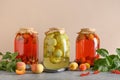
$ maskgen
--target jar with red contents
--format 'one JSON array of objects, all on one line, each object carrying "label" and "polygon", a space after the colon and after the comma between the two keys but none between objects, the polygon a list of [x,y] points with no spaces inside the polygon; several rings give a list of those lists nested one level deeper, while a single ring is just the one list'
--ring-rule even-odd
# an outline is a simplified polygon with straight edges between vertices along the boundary
[{"label": "jar with red contents", "polygon": [[19,58],[28,65],[35,64],[33,63],[38,63],[38,55],[39,51],[37,50],[39,49],[38,46],[39,48],[38,43],[39,45],[38,40],[38,33],[36,31],[35,32],[33,28],[20,28],[15,37],[14,44],[14,51],[17,52],[18,52],[18,54],[17,58]]},{"label": "jar with red contents", "polygon": [[76,57],[75,61],[79,64],[84,63],[89,63],[92,67],[94,64],[94,60],[98,59],[99,58],[99,54],[96,53],[96,50],[100,48],[100,40],[98,36],[95,32],[95,29],[87,28],[82,28],[80,32],[78,34],[76,41]]}]

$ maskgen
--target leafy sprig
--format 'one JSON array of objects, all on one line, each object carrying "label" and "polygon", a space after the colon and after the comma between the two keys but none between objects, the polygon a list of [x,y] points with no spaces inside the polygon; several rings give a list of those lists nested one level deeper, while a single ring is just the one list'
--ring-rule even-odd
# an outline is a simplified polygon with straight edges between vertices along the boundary
[{"label": "leafy sprig", "polygon": [[116,53],[118,54],[114,55],[116,54],[111,54],[110,56],[109,52],[105,49],[101,48],[102,49],[98,49],[97,52],[97,53],[103,57],[104,58],[101,58],[95,61],[94,64],[93,70],[97,70],[105,72],[107,71],[116,70],[120,70],[120,48],[116,48]]},{"label": "leafy sprig", "polygon": [[18,61],[22,61],[21,60],[16,58],[18,54],[17,52],[13,53],[9,52],[6,52],[6,54],[2,54],[0,51],[0,55],[2,58],[0,61],[0,70],[2,70],[10,72],[14,72],[16,68],[16,64]]}]

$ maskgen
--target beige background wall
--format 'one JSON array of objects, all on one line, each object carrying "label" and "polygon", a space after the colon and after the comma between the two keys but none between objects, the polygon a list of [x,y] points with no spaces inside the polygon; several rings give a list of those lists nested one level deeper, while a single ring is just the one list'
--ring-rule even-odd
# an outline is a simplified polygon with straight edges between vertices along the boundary
[{"label": "beige background wall", "polygon": [[49,27],[61,27],[65,28],[66,32],[68,35],[70,39],[71,47],[71,60],[74,60],[75,54],[75,41],[77,34],[76,34],[81,28],[86,27],[90,27],[95,28],[97,33],[99,36],[101,40],[101,47],[108,49],[110,53],[114,53],[116,47],[120,47],[120,0],[0,0],[0,51],[3,52],[9,51],[13,52],[14,46],[13,42],[14,40],[15,34],[21,26],[22,27],[33,27],[39,33],[40,51],[41,60],[42,60],[43,50],[43,42],[44,36],[45,38],[44,32],[48,30]]}]

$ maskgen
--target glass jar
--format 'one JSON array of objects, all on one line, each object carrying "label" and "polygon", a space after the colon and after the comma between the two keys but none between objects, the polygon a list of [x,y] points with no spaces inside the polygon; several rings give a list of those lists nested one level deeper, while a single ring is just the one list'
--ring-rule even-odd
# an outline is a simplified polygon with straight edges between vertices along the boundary
[{"label": "glass jar", "polygon": [[70,48],[69,39],[64,30],[65,29],[57,28],[50,28],[45,34],[46,36],[44,40],[44,58],[43,63],[46,69],[57,70],[59,69],[68,67],[70,54]]},{"label": "glass jar", "polygon": [[94,60],[99,58],[99,56],[96,52],[97,48],[98,50],[100,46],[100,40],[98,36],[95,32],[95,29],[88,28],[85,28],[81,29],[81,30],[78,34],[76,41],[76,62],[80,64],[82,63],[86,63],[86,62],[90,64],[92,67],[94,64]]},{"label": "glass jar", "polygon": [[20,29],[17,33],[15,37],[14,44],[14,51],[17,52],[18,52],[18,54],[17,58],[19,58],[24,62],[29,65],[31,64],[38,63],[38,55],[39,51],[37,50],[39,49],[38,46],[39,48],[38,44],[39,46],[38,39],[38,33],[36,31],[35,32],[33,28],[20,28]]}]

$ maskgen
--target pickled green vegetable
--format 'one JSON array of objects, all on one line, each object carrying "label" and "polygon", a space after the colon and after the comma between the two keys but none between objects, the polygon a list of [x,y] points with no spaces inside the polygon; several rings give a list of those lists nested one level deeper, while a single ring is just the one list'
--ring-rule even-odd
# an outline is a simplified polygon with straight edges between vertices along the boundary
[{"label": "pickled green vegetable", "polygon": [[47,52],[52,53],[54,52],[55,48],[54,46],[47,46]]},{"label": "pickled green vegetable", "polygon": [[53,38],[54,36],[54,34],[50,33],[52,34],[49,34],[45,37],[48,38]]},{"label": "pickled green vegetable", "polygon": [[63,53],[60,49],[56,49],[58,50],[55,50],[54,55],[56,57],[60,57],[64,54]]},{"label": "pickled green vegetable", "polygon": [[54,64],[61,62],[61,58],[56,58],[58,57],[51,56],[50,58],[50,62],[52,62]]},{"label": "pickled green vegetable", "polygon": [[46,45],[48,42],[48,40],[54,37],[54,34],[50,34],[46,36],[44,42]]},{"label": "pickled green vegetable", "polygon": [[56,46],[57,44],[57,42],[55,38],[49,38],[47,42],[48,45],[52,46]]},{"label": "pickled green vegetable", "polygon": [[52,52],[48,52],[47,49],[44,49],[44,57],[46,57],[46,58],[51,56],[52,54]]},{"label": "pickled green vegetable", "polygon": [[64,38],[65,38],[64,35],[57,35],[56,37],[57,41],[61,43]]}]

